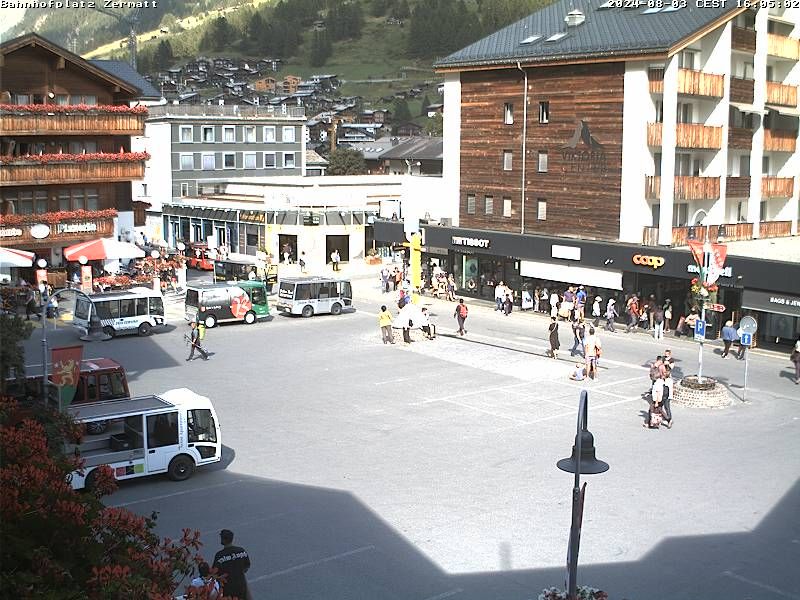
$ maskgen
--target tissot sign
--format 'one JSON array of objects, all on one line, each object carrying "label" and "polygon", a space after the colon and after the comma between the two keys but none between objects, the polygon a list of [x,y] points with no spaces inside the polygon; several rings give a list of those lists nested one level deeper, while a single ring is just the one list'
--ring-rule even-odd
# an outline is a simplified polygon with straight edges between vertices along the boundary
[{"label": "tissot sign", "polygon": [[455,246],[463,246],[479,248],[488,248],[492,245],[490,239],[455,236],[451,236],[451,244]]}]

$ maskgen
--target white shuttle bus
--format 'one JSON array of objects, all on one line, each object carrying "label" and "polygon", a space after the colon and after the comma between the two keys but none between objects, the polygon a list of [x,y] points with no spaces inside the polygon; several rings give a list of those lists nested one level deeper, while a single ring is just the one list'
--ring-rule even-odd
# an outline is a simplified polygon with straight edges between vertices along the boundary
[{"label": "white shuttle bus", "polygon": [[141,336],[147,336],[156,328],[162,328],[165,324],[164,305],[161,293],[145,287],[136,287],[128,290],[116,291],[77,297],[73,321],[73,325],[87,331],[91,320],[91,310],[95,311],[101,321],[105,333],[112,337],[123,334],[135,333]]},{"label": "white shuttle bus", "polygon": [[74,489],[92,488],[97,466],[104,465],[111,467],[117,480],[124,480],[156,474],[167,474],[172,480],[182,481],[192,476],[196,467],[220,461],[222,444],[219,421],[210,400],[187,389],[181,388],[168,391],[163,394],[73,405],[68,408],[69,413],[78,423],[87,424],[104,420],[109,426],[100,434],[85,434],[79,444],[71,444],[66,447],[68,453],[79,453],[84,460],[83,474],[76,472],[72,474],[71,484]]}]

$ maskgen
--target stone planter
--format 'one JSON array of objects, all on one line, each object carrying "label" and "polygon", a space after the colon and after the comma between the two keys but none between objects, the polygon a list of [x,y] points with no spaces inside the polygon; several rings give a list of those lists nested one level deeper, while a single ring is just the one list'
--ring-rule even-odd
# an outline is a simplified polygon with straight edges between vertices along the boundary
[{"label": "stone planter", "polygon": [[687,376],[675,384],[672,401],[679,405],[695,408],[724,408],[731,405],[732,401],[725,386],[711,378],[704,378],[701,383],[696,376]]}]

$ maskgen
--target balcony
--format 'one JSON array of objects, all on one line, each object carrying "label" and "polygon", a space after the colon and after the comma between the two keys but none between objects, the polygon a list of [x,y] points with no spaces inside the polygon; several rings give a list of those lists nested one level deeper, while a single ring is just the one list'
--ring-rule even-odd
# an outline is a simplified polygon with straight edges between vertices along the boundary
[{"label": "balcony", "polygon": [[[40,215],[9,215],[0,217],[0,246],[15,246],[23,245],[28,248],[37,246],[68,245],[86,239],[114,236],[114,220],[115,210],[102,210],[100,211],[75,211],[71,216],[61,217],[62,213],[47,213]],[[31,233],[32,227],[37,227],[36,238]],[[58,221],[52,218],[56,215],[60,215]],[[47,235],[42,237],[43,226]]]},{"label": "balcony", "polygon": [[772,177],[764,176],[761,182],[761,190],[762,198],[791,198],[793,194],[794,178],[790,177]]},{"label": "balcony", "polygon": [[233,117],[243,119],[258,119],[267,118],[279,120],[305,118],[305,107],[297,106],[271,106],[207,105],[174,105],[168,104],[149,107],[150,117],[182,117],[186,116],[197,117]]},{"label": "balcony", "polygon": [[[710,199],[714,200],[720,198],[720,177],[714,177],[682,176],[675,176],[673,198],[676,200],[703,200]],[[645,181],[645,197],[648,199],[658,199],[660,195],[661,176],[646,176]]]},{"label": "balcony", "polygon": [[729,198],[749,198],[750,195],[751,177],[726,177],[726,196]]},{"label": "balcony", "polygon": [[788,152],[792,153],[796,151],[797,132],[784,130],[778,130],[764,129],[764,150],[775,152]]},{"label": "balcony", "polygon": [[[125,154],[93,155],[83,155],[88,158],[69,160],[80,155],[45,155],[37,157],[3,157],[0,173],[0,186],[37,185],[102,182],[129,181],[144,178],[145,162],[150,156],[144,153],[123,153]],[[45,161],[37,163],[37,159]]]},{"label": "balcony", "polygon": [[792,221],[768,221],[766,222],[762,221],[759,225],[759,238],[769,238],[786,237],[791,236],[791,231]]},{"label": "balcony", "polygon": [[[705,241],[707,236],[711,242],[715,242],[721,237],[727,242],[753,239],[753,227],[751,223],[734,223],[736,224],[712,225],[707,228],[702,225],[692,227],[686,226],[672,228],[672,235],[671,246],[675,247],[686,246],[691,234],[694,240],[701,242]],[[643,246],[658,246],[658,227],[643,227]]]},{"label": "balcony", "polygon": [[752,104],[754,100],[754,80],[733,77],[731,78],[730,101],[733,102],[747,104]]},{"label": "balcony", "polygon": [[778,34],[767,34],[767,53],[772,56],[783,58],[795,61],[800,60],[800,47],[799,40]]},{"label": "balcony", "polygon": [[[676,148],[720,150],[722,146],[722,127],[718,127],[706,126],[701,124],[679,123],[676,126]],[[657,147],[662,145],[662,123],[648,123],[647,136],[647,141],[649,146]]]},{"label": "balcony", "polygon": [[767,82],[767,93],[766,104],[770,104],[782,106],[786,106],[794,108],[797,107],[797,86],[789,85],[773,82]]},{"label": "balcony", "polygon": [[[58,112],[24,111],[24,107],[14,108],[5,105],[0,108],[0,130],[9,135],[110,135],[139,136],[144,134],[144,125],[147,113],[90,111]],[[58,106],[59,109],[70,108]]]},{"label": "balcony", "polygon": [[749,53],[754,55],[756,47],[756,34],[755,30],[738,27],[732,27],[732,49]]},{"label": "balcony", "polygon": [[729,149],[750,150],[752,146],[753,131],[747,128],[729,127],[728,143]]},{"label": "balcony", "polygon": [[[724,89],[724,76],[687,69],[678,69],[678,94],[718,98],[722,98]],[[649,88],[651,93],[663,94],[664,68],[652,68],[648,70]]]}]

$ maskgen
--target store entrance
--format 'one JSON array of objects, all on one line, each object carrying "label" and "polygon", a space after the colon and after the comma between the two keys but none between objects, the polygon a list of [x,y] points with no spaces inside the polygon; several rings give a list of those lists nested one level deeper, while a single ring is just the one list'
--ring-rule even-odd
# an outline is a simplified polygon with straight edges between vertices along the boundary
[{"label": "store entrance", "polygon": [[297,235],[292,235],[280,234],[278,239],[279,247],[279,254],[278,261],[285,264],[287,263],[293,263],[297,261]]},{"label": "store entrance", "polygon": [[519,260],[495,256],[473,255],[456,253],[453,262],[453,267],[458,293],[494,301],[494,288],[502,281],[514,291],[515,303],[518,303],[521,296],[521,279],[519,273]]}]

